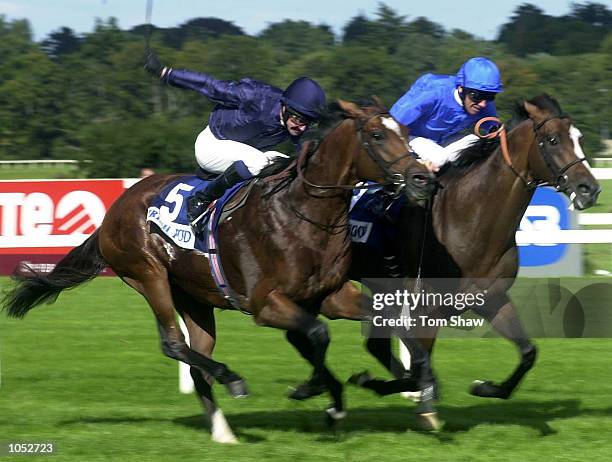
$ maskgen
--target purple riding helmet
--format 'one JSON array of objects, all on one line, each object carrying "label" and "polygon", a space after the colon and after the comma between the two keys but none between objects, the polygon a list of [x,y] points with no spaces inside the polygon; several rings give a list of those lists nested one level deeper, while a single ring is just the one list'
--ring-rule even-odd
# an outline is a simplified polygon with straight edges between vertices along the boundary
[{"label": "purple riding helmet", "polygon": [[307,77],[300,77],[292,82],[284,91],[281,100],[287,107],[308,119],[312,121],[318,120],[326,105],[326,96],[324,91],[318,83]]}]

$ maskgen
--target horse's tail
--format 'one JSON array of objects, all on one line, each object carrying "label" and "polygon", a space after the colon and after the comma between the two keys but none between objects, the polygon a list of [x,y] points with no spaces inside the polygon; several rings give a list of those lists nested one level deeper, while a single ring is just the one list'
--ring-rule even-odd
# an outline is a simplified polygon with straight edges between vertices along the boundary
[{"label": "horse's tail", "polygon": [[70,251],[55,267],[49,274],[45,275],[25,265],[14,277],[16,284],[2,299],[2,304],[9,317],[22,318],[29,311],[43,302],[50,303],[54,302],[63,290],[70,289],[95,277],[105,268],[106,264],[100,252],[98,244],[99,238],[97,229],[84,243]]}]

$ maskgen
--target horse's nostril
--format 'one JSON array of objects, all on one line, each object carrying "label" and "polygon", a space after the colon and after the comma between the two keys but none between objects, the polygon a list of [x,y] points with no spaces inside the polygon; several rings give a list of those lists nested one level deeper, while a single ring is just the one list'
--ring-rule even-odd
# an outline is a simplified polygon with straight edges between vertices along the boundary
[{"label": "horse's nostril", "polygon": [[584,196],[588,196],[597,197],[600,191],[599,187],[595,185],[583,184],[579,184],[577,188],[578,192]]},{"label": "horse's nostril", "polygon": [[427,176],[422,174],[414,174],[413,173],[412,178],[414,184],[420,187],[426,186],[429,180]]}]

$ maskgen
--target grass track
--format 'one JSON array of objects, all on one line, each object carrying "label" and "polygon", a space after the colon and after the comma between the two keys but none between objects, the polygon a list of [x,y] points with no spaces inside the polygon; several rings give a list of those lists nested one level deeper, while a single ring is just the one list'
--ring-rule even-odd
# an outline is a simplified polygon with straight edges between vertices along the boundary
[{"label": "grass track", "polygon": [[0,180],[29,179],[45,179],[68,178],[77,178],[82,175],[78,173],[78,169],[73,165],[62,166],[21,166],[0,168]]},{"label": "grass track", "polygon": [[[612,351],[612,340],[539,340],[540,360],[514,399],[507,401],[488,401],[469,396],[465,389],[474,378],[501,379],[517,361],[513,348],[501,339],[442,339],[436,347],[435,364],[443,386],[440,410],[447,426],[439,435],[416,433],[410,404],[395,396],[381,399],[356,388],[346,388],[349,414],[339,441],[328,436],[323,425],[322,410],[329,400],[323,396],[306,403],[294,403],[284,398],[287,387],[308,374],[306,366],[286,343],[282,332],[253,326],[251,319],[239,313],[225,312],[217,314],[219,339],[216,355],[248,379],[252,395],[247,400],[232,400],[220,386],[215,387],[221,406],[242,442],[237,448],[212,444],[196,398],[178,393],[177,364],[161,355],[152,316],[140,297],[115,278],[101,278],[84,287],[62,295],[56,305],[39,307],[23,320],[0,319],[2,383],[0,390],[0,443],[4,446],[10,441],[53,441],[59,448],[54,461],[139,460],[151,461],[272,460],[426,461],[485,460],[609,460],[612,453],[612,374],[609,361]],[[365,366],[377,374],[383,373],[364,352],[358,323],[331,321],[332,339],[328,363],[342,379]],[[30,458],[17,455],[6,460],[25,460]]]}]

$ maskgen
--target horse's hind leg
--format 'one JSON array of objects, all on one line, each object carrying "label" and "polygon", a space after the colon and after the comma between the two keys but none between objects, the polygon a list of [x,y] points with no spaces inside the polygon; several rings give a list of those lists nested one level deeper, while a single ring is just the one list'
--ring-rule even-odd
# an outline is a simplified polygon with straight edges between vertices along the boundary
[{"label": "horse's hind leg", "polygon": [[247,395],[246,386],[242,378],[235,373],[229,370],[225,364],[213,360],[198,352],[191,349],[185,342],[184,336],[177,323],[175,315],[175,307],[169,282],[166,275],[140,280],[124,278],[124,280],[142,294],[146,298],[156,317],[161,338],[161,347],[164,354],[169,357],[198,368],[207,373],[226,386],[233,397],[242,397]]},{"label": "horse's hind leg", "polygon": [[510,376],[500,384],[496,384],[490,381],[475,381],[472,385],[470,393],[476,396],[508,399],[525,375],[534,365],[537,352],[535,345],[530,341],[520,320],[517,311],[506,295],[497,304],[472,308],[489,321],[494,329],[504,337],[514,343],[518,349],[521,356],[519,364]]}]

